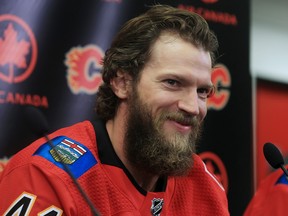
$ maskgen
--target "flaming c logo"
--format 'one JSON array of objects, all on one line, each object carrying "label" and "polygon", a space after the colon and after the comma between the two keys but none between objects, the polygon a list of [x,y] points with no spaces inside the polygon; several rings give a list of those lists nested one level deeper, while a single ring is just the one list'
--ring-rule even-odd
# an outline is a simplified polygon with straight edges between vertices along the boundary
[{"label": "flaming c logo", "polygon": [[9,83],[17,83],[22,82],[30,76],[34,69],[36,63],[37,57],[37,47],[36,40],[33,33],[30,28],[23,20],[16,16],[6,14],[8,15],[1,15],[0,18],[0,80]]},{"label": "flaming c logo", "polygon": [[75,94],[83,93],[92,94],[96,93],[99,87],[102,82],[102,78],[100,72],[102,67],[101,63],[104,53],[100,47],[93,45],[87,45],[89,46],[72,48],[66,55],[65,63],[68,68],[67,73],[67,79],[68,85],[71,91]]},{"label": "flaming c logo", "polygon": [[212,72],[212,82],[213,82],[215,86],[219,86],[219,88],[214,95],[210,98],[209,99],[207,105],[210,109],[221,110],[226,106],[230,98],[230,94],[231,78],[230,73],[228,69],[225,65],[221,64],[217,64]]}]

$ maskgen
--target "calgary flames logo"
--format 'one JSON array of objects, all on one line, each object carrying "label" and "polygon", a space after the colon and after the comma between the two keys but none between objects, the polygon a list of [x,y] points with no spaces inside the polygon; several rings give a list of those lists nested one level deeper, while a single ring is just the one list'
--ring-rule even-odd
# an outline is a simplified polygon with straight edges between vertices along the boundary
[{"label": "calgary flames logo", "polygon": [[0,30],[3,29],[0,33],[0,80],[4,81],[8,83],[15,83],[22,82],[30,76],[34,69],[37,57],[37,47],[35,38],[33,33],[28,25],[24,21],[17,17],[12,15],[2,15],[0,18]]},{"label": "calgary flames logo", "polygon": [[214,95],[210,98],[209,99],[207,105],[210,108],[208,109],[222,110],[227,104],[230,98],[230,97],[231,77],[228,69],[225,65],[221,64],[217,64],[212,72],[212,80],[213,84],[219,88]]},{"label": "calgary flames logo", "polygon": [[75,94],[83,93],[92,94],[96,93],[99,87],[102,82],[102,78],[100,72],[102,66],[101,62],[104,55],[104,52],[98,47],[94,45],[88,45],[83,48],[81,47],[72,48],[66,55],[65,63],[68,68],[67,73],[67,79],[68,85],[71,91]]}]

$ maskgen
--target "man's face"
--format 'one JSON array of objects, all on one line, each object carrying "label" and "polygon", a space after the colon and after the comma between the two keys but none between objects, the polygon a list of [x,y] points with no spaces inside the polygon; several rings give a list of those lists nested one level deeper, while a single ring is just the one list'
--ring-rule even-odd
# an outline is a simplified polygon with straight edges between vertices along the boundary
[{"label": "man's face", "polygon": [[125,138],[127,158],[138,167],[152,173],[163,175],[181,175],[187,172],[192,165],[192,153],[195,152],[195,144],[200,135],[202,122],[207,112],[206,102],[207,98],[207,94],[210,90],[212,85],[211,80],[211,61],[209,53],[197,48],[191,44],[177,37],[166,34],[161,36],[153,46],[151,59],[146,65],[141,73],[141,77],[128,101],[129,105],[129,116],[127,122],[127,129]]}]

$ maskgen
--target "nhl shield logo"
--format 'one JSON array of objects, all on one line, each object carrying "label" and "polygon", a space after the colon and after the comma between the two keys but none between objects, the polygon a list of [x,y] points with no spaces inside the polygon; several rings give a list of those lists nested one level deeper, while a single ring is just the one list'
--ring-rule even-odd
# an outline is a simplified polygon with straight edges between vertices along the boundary
[{"label": "nhl shield logo", "polygon": [[164,202],[164,200],[159,198],[155,198],[152,200],[151,211],[152,215],[155,216],[160,216],[160,214],[162,210]]}]

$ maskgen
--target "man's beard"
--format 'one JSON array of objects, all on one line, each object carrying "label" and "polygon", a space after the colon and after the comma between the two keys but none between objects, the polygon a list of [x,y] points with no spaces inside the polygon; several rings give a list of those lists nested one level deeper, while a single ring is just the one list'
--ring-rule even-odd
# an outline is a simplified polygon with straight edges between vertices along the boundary
[{"label": "man's beard", "polygon": [[[163,110],[161,114],[157,116],[152,116],[151,111],[148,106],[142,103],[137,93],[134,94],[130,101],[128,118],[126,124],[126,131],[124,140],[125,152],[128,159],[136,168],[149,173],[165,176],[176,176],[185,175],[193,165],[193,159],[192,154],[195,153],[196,144],[200,137],[202,129],[202,125],[197,117],[195,116],[188,115],[180,111],[171,112]],[[190,134],[182,134],[175,130],[174,134],[164,135],[163,125],[166,120],[172,120],[187,125],[187,124],[191,125],[192,130]]]}]

